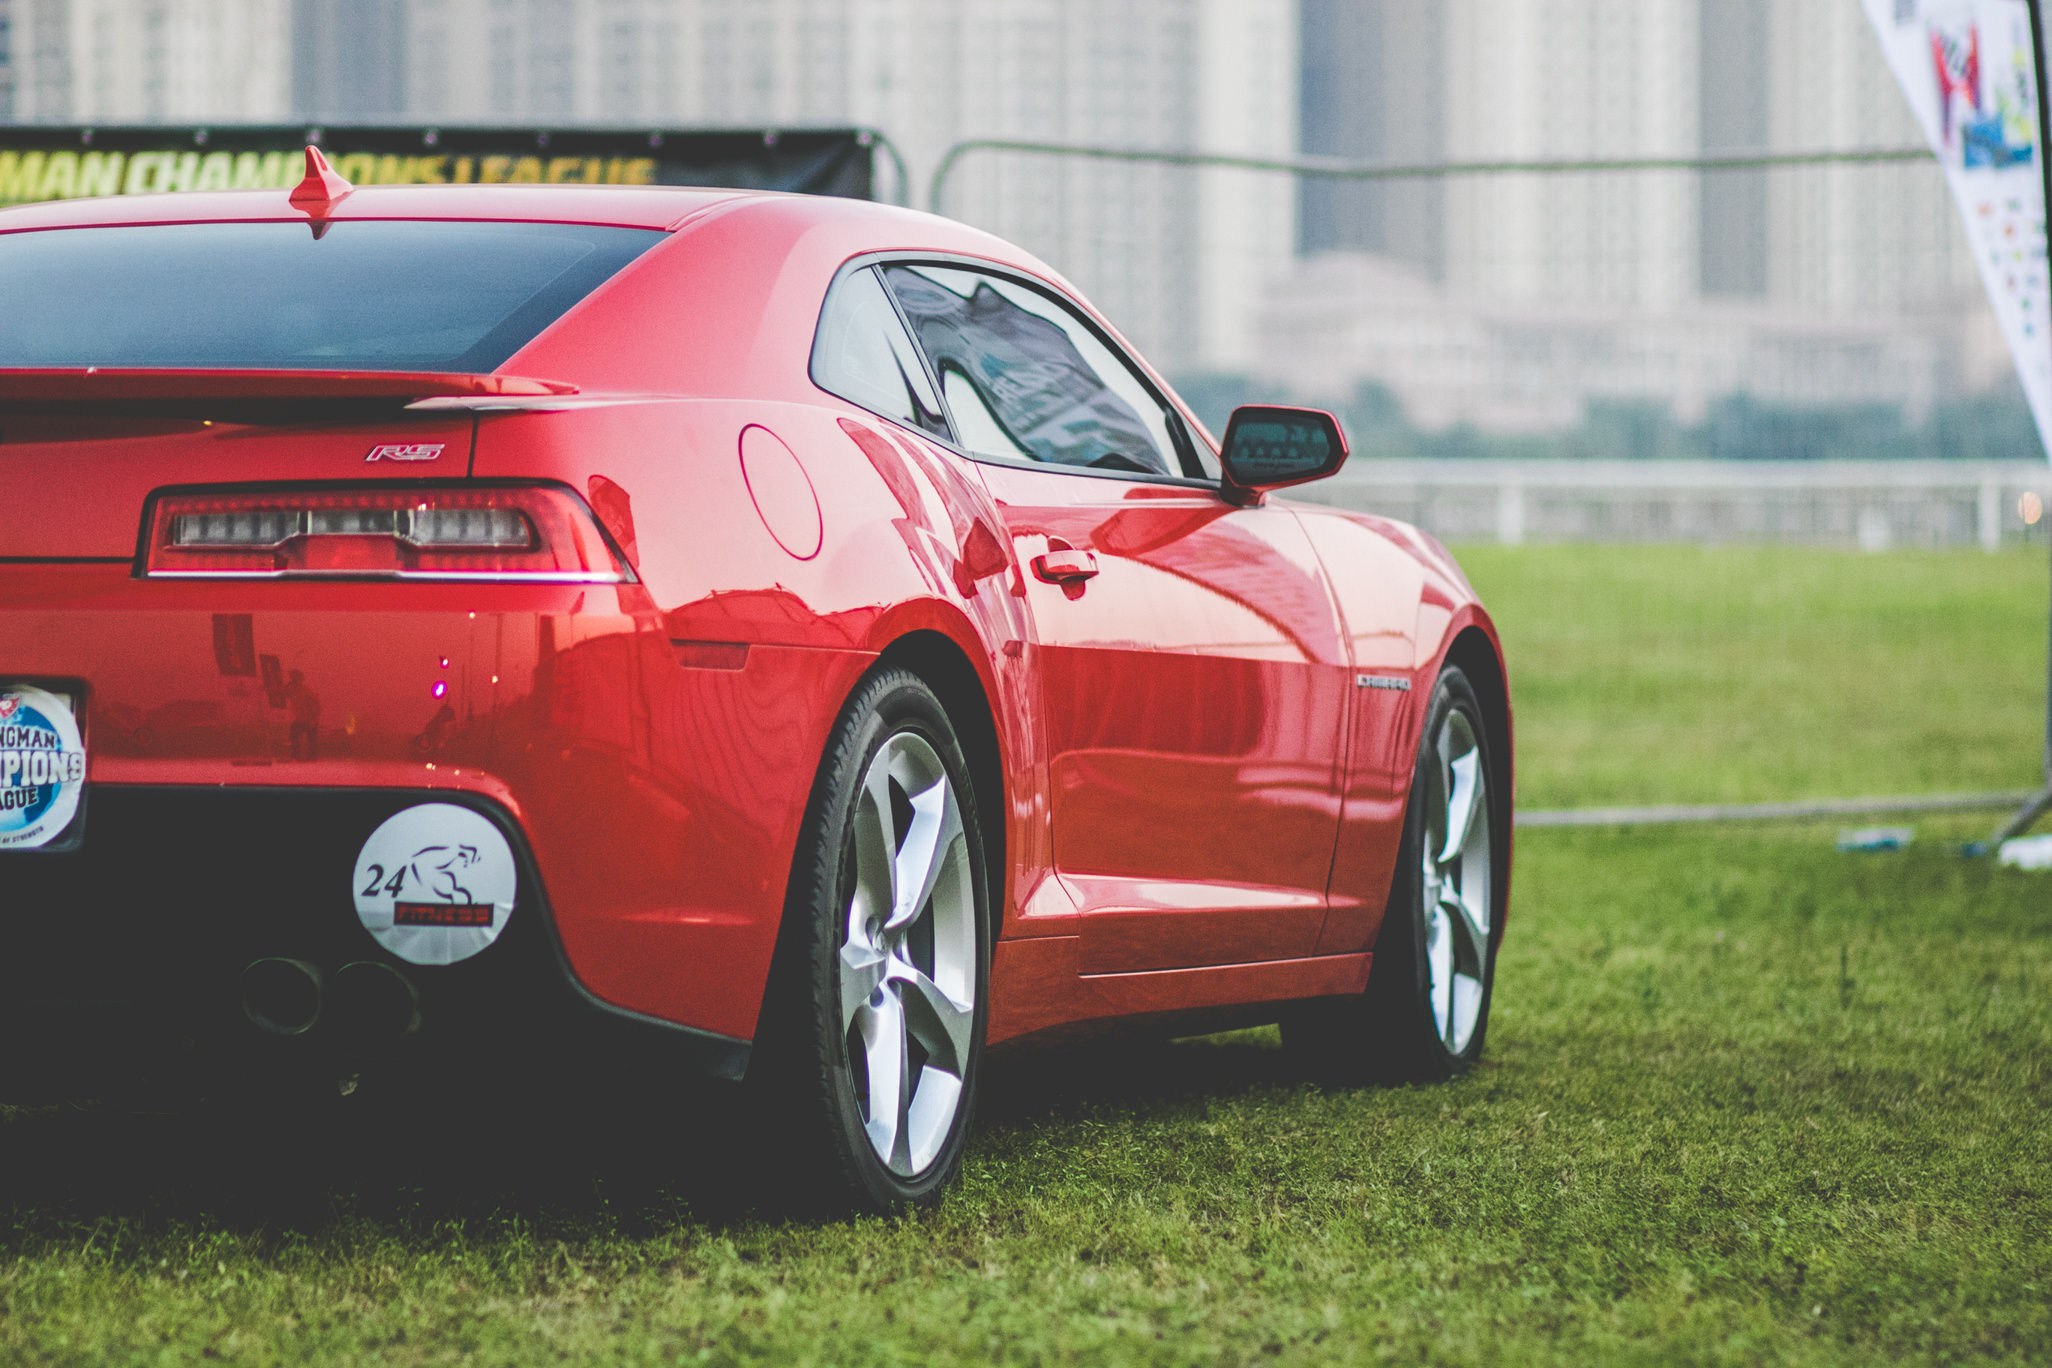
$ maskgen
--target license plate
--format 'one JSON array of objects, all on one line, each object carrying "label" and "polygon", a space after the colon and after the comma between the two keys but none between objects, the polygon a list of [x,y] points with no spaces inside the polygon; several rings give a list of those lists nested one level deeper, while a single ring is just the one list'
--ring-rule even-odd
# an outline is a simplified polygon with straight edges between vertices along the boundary
[{"label": "license plate", "polygon": [[82,839],[87,760],[79,714],[79,693],[59,685],[0,680],[0,851],[61,851],[75,848]]}]

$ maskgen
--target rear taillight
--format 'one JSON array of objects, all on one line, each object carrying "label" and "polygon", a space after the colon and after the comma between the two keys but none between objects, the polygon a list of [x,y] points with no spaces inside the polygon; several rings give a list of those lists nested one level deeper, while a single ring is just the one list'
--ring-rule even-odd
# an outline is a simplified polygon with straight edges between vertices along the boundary
[{"label": "rear taillight", "polygon": [[145,574],[155,577],[377,577],[454,580],[495,579],[569,583],[615,583],[630,578],[585,503],[565,487],[545,485],[432,487],[162,493],[151,504],[145,542]]}]

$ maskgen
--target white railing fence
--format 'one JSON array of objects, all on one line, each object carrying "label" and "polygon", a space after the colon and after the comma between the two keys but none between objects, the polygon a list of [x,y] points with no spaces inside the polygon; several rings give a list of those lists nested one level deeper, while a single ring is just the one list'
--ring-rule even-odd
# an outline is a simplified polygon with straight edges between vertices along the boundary
[{"label": "white railing fence", "polygon": [[1501,461],[1356,459],[1332,479],[1291,491],[1294,497],[1395,517],[1451,542],[1780,542],[1862,548],[1979,546],[1992,552],[2007,544],[2044,543],[2048,526],[2042,515],[2052,504],[2052,466],[2044,462],[1882,461]]}]

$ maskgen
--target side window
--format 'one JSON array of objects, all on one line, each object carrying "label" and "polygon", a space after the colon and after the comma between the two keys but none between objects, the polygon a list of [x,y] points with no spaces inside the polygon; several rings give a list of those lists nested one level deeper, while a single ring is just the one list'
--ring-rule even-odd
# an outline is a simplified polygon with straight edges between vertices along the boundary
[{"label": "side window", "polygon": [[981,454],[1092,468],[1169,475],[1181,474],[1179,420],[1153,397],[1137,375],[1077,317],[1040,293],[1002,278],[950,267],[891,265],[883,273],[941,381],[944,395],[963,447]]},{"label": "side window", "polygon": [[819,387],[879,415],[943,437],[951,436],[930,380],[898,314],[871,269],[866,268],[844,276],[829,292],[816,335],[810,363],[810,376]]}]

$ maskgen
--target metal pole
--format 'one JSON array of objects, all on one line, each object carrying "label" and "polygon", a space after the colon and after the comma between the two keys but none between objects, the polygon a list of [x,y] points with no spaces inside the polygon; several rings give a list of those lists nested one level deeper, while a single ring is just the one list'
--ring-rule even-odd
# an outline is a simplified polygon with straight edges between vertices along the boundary
[{"label": "metal pole", "polygon": [[[2052,154],[2052,111],[2047,110],[2047,68],[2042,0],[2027,0],[2038,98],[2039,138],[2037,161],[2048,212],[2052,212],[2052,165],[2047,164],[2048,154]],[[2052,612],[2048,612],[2047,720],[2043,764],[2045,791],[2038,806],[2039,813],[2052,803]],[[2047,436],[2041,433],[2041,441]]]},{"label": "metal pole", "polygon": [[891,161],[895,175],[893,203],[905,207],[911,206],[912,180],[905,160],[895,143],[880,129],[866,128],[859,131],[861,137],[867,139],[872,149],[881,149]]},{"label": "metal pole", "polygon": [[1131,162],[1276,171],[1326,178],[1370,180],[1518,173],[1564,173],[1662,170],[1715,170],[1831,163],[1862,163],[1931,160],[1930,148],[1867,148],[1772,154],[1398,164],[1358,162],[1320,156],[1271,158],[1112,146],[1001,139],[967,139],[952,144],[942,156],[929,183],[928,210],[941,214],[945,182],[962,155],[977,150],[1001,150]]},{"label": "metal pole", "polygon": [[[2043,757],[2043,788],[2018,809],[2015,814],[1984,842],[1975,843],[1967,848],[1968,854],[1984,854],[1994,852],[2001,843],[2024,832],[2052,807],[2052,619],[2048,619],[2047,717],[2045,747]],[[2037,7],[2033,0],[2032,11],[2035,18]]]},{"label": "metal pole", "polygon": [[[1968,854],[1993,852],[2003,842],[2026,830],[2052,806],[2052,616],[2048,616],[2046,730],[2042,764],[2043,789],[1985,841],[1968,847]],[[2037,162],[2048,209],[2052,209],[2052,168],[2047,165],[2048,144],[2052,144],[2052,111],[2046,110],[2047,74],[2042,0],[2028,0],[2035,77],[2037,84],[2039,123]],[[2040,433],[2041,444],[2049,434]]]}]

